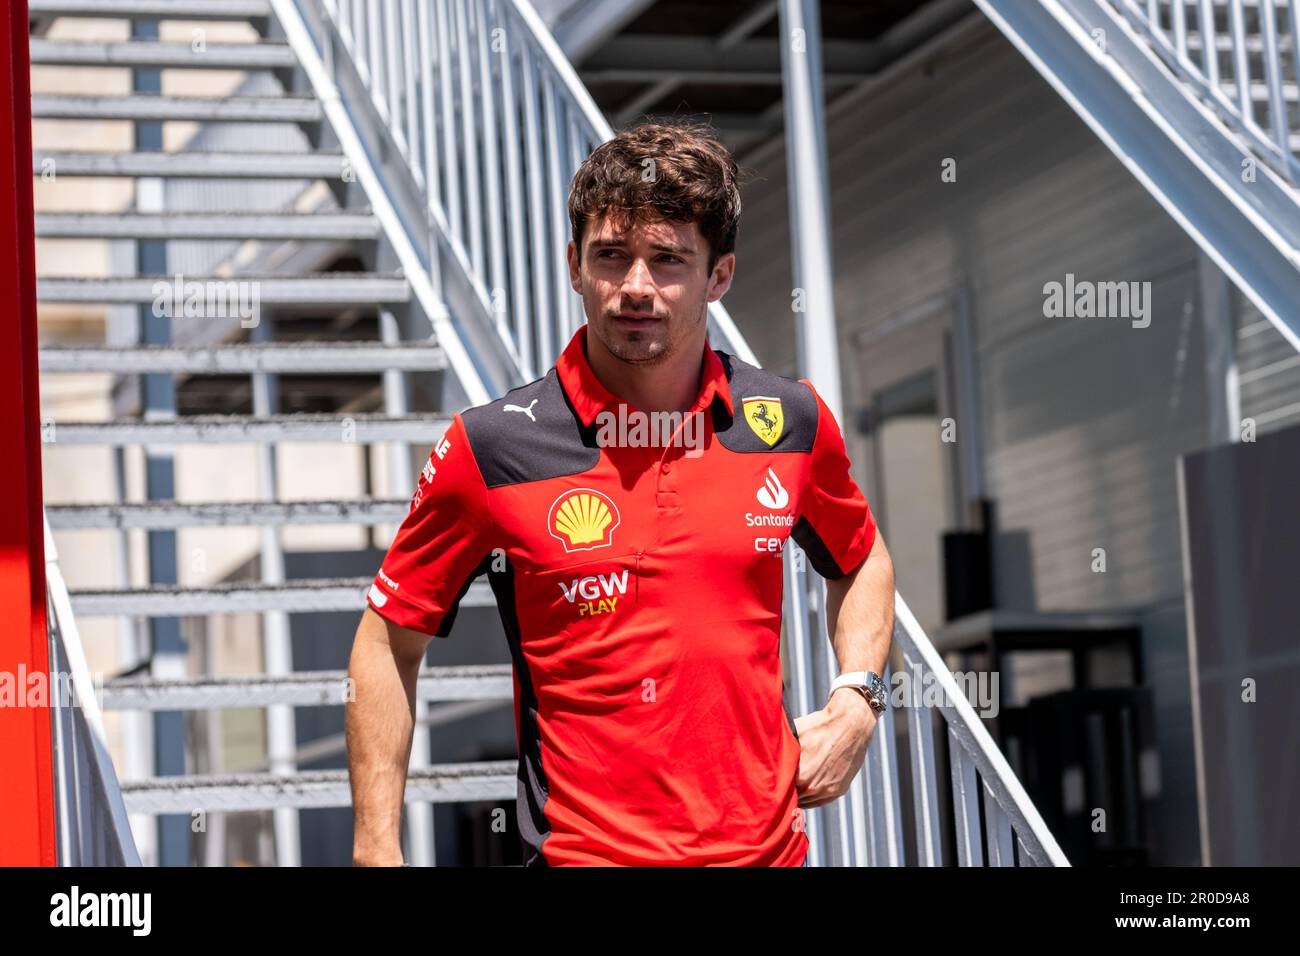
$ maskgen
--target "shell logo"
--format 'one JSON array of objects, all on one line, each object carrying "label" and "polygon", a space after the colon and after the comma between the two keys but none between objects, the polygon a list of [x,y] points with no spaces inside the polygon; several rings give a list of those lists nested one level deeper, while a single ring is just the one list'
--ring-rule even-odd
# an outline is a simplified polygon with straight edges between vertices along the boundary
[{"label": "shell logo", "polygon": [[581,488],[568,491],[560,495],[551,506],[548,521],[548,531],[563,544],[566,552],[589,550],[612,545],[612,533],[621,521],[617,507],[609,497],[592,489]]}]

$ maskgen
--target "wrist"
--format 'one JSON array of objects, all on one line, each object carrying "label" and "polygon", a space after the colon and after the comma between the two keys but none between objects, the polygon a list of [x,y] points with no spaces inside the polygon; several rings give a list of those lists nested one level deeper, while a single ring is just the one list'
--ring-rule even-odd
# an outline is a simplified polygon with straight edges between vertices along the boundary
[{"label": "wrist", "polygon": [[877,719],[876,713],[865,693],[859,688],[852,686],[842,686],[832,691],[828,699],[826,710],[834,716],[850,718],[868,725]]},{"label": "wrist", "polygon": [[400,848],[388,849],[360,848],[354,848],[353,857],[353,865],[360,867],[379,867],[388,866],[399,867],[405,864]]},{"label": "wrist", "polygon": [[831,683],[831,694],[842,688],[850,688],[859,693],[871,708],[877,718],[882,717],[888,706],[889,694],[887,685],[881,677],[872,671],[853,671],[843,673]]}]

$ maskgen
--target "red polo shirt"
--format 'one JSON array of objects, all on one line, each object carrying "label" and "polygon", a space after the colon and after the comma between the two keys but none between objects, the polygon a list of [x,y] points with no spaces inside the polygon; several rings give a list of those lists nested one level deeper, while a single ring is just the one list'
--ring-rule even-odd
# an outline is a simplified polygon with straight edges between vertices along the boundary
[{"label": "red polo shirt", "polygon": [[445,638],[461,598],[476,575],[486,573],[496,596],[514,663],[516,723],[520,756],[518,811],[526,865],[598,864],[800,866],[808,849],[795,783],[800,750],[791,718],[783,707],[780,644],[783,581],[781,553],[792,536],[821,574],[840,578],[864,561],[876,536],[871,510],[851,476],[840,429],[811,383],[783,378],[706,347],[697,398],[688,415],[646,417],[604,388],[587,363],[584,325],[547,375],[457,416],[430,456],[406,517],[370,590],[370,607],[398,625]]}]

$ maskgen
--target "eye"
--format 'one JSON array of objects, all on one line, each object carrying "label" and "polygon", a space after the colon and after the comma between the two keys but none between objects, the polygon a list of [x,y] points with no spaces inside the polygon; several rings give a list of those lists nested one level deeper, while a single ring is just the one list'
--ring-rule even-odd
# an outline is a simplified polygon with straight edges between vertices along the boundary
[{"label": "eye", "polygon": [[618,250],[607,248],[603,248],[597,252],[597,258],[611,258],[619,255]]},{"label": "eye", "polygon": [[680,264],[684,262],[680,257],[672,254],[665,254],[660,257],[661,261],[667,262],[670,264]]}]

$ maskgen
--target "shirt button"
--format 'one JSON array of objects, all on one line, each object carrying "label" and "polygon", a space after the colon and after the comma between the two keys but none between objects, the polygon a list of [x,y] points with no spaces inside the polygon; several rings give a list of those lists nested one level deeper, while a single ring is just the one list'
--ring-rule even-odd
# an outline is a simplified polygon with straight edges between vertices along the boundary
[{"label": "shirt button", "polygon": [[661,472],[666,475],[669,471],[669,464],[665,463],[661,465]]}]

